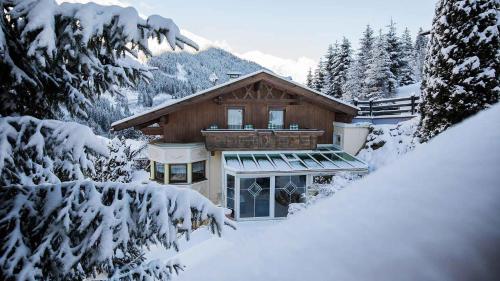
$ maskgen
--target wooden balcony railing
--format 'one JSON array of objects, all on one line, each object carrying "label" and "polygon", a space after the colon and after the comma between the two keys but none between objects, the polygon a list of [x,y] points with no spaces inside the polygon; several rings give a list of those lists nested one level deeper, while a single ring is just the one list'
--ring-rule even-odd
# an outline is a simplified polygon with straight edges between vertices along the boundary
[{"label": "wooden balcony railing", "polygon": [[205,138],[206,149],[210,151],[219,150],[304,150],[315,149],[317,145],[317,139],[324,134],[324,130],[310,129],[300,129],[296,130],[282,129],[246,129],[241,130],[219,129],[209,129],[200,131]]}]

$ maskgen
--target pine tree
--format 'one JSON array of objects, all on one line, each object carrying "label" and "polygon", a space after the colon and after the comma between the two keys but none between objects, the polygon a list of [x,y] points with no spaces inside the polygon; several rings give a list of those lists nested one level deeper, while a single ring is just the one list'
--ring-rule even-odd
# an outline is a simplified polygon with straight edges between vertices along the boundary
[{"label": "pine tree", "polygon": [[500,89],[498,72],[500,68],[500,37],[498,25],[500,18],[498,11],[500,7],[500,0],[486,1],[456,1],[440,0],[437,5],[431,32],[428,53],[425,63],[422,84],[422,93],[423,101],[420,107],[422,117],[419,129],[419,135],[422,141],[426,141],[453,125],[489,106],[499,101]]},{"label": "pine tree", "polygon": [[400,40],[396,32],[396,27],[395,22],[391,19],[390,23],[388,27],[388,31],[385,36],[386,42],[386,49],[389,56],[390,64],[389,68],[395,78],[395,81],[388,81],[388,91],[389,95],[395,94],[396,88],[399,84],[401,77],[401,68],[402,62],[401,45]]},{"label": "pine tree", "polygon": [[416,37],[414,49],[414,58],[415,62],[414,66],[415,80],[417,81],[421,81],[422,79],[422,72],[425,60],[425,58],[427,51],[428,39],[426,35],[423,35],[424,30],[421,27]]},{"label": "pine tree", "polygon": [[386,98],[392,96],[391,88],[396,82],[396,80],[391,70],[390,71],[391,62],[387,46],[387,40],[381,31],[380,31],[375,43],[369,63],[365,74],[366,76],[364,83],[367,91],[364,97],[366,99]]},{"label": "pine tree", "polygon": [[347,80],[348,72],[349,67],[352,61],[352,52],[351,45],[347,38],[344,37],[341,44],[337,54],[334,66],[333,88],[333,93],[334,97],[338,98],[342,98],[345,94],[343,90]]},{"label": "pine tree", "polygon": [[357,72],[360,76],[358,77],[360,84],[361,91],[358,95],[362,98],[362,96],[366,95],[367,91],[366,84],[365,86],[364,82],[366,78],[365,74],[368,66],[369,60],[370,62],[375,40],[374,34],[374,30],[368,24],[360,40],[360,47],[357,58],[359,68]]},{"label": "pine tree", "polygon": [[336,87],[335,82],[336,72],[336,66],[338,58],[338,46],[337,42],[333,45],[329,45],[327,53],[325,57],[324,68],[325,75],[323,88],[326,95],[334,96]]},{"label": "pine tree", "polygon": [[363,93],[361,77],[364,77],[364,73],[361,73],[361,69],[359,60],[355,59],[350,65],[347,71],[346,83],[343,86],[343,90],[344,94],[342,98],[343,100],[350,101],[354,99],[363,99],[362,93]]},{"label": "pine tree", "polygon": [[109,150],[109,155],[99,157],[95,164],[95,174],[92,178],[98,182],[105,182],[109,181],[127,183],[132,180],[132,173],[133,169],[132,166],[134,159],[134,153],[129,145],[127,145],[124,138],[115,137],[110,142],[108,146]]},{"label": "pine tree", "polygon": [[135,86],[139,81],[151,79],[150,68],[134,59],[140,51],[147,56],[151,55],[147,44],[148,38],[157,38],[161,43],[165,38],[172,48],[178,47],[183,48],[185,44],[197,48],[196,44],[180,34],[179,28],[169,19],[154,15],[142,20],[134,8],[124,8],[116,6],[104,6],[93,3],[63,3],[59,5],[53,0],[31,0],[5,1],[1,0],[0,5],[0,71],[2,78],[0,85],[0,114],[5,116],[10,114],[29,115],[42,118],[59,116],[62,107],[74,115],[86,116],[85,109],[97,95],[107,92],[118,94],[118,86]]},{"label": "pine tree", "polygon": [[408,28],[405,28],[404,32],[401,38],[401,63],[399,77],[399,85],[409,85],[415,83],[414,70],[415,69],[414,64],[415,64],[414,57],[414,52],[412,39]]},{"label": "pine tree", "polygon": [[19,280],[75,280],[80,281],[106,277],[106,280],[170,280],[183,267],[176,261],[145,260],[146,249],[154,245],[161,245],[166,248],[178,249],[178,239],[184,235],[188,238],[193,229],[204,223],[213,234],[221,235],[224,224],[233,225],[224,215],[222,210],[196,191],[166,186],[155,183],[144,184],[134,183],[100,183],[87,180],[69,182],[41,185],[0,186],[0,268],[0,280],[10,281]]},{"label": "pine tree", "polygon": [[311,68],[309,68],[308,73],[306,79],[306,86],[310,88],[314,87],[313,86],[313,79],[312,72]]},{"label": "pine tree", "polygon": [[320,60],[316,69],[315,70],[313,81],[313,89],[315,89],[317,91],[321,92],[324,90],[325,84],[325,76],[324,63],[322,58],[320,58]]}]

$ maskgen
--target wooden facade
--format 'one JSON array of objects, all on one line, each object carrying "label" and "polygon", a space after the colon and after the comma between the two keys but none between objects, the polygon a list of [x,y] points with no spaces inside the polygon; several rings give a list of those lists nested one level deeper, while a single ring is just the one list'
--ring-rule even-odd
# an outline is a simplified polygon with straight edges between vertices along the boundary
[{"label": "wooden facade", "polygon": [[[232,144],[234,148],[241,149],[251,142],[254,149],[302,149],[309,146],[316,146],[316,143],[332,143],[334,121],[350,123],[358,110],[354,107],[337,102],[284,79],[262,71],[252,76],[230,83],[207,92],[181,101],[177,103],[117,124],[112,125],[114,129],[118,130],[133,126],[148,135],[162,135],[164,142],[171,143],[204,142],[209,139],[213,141],[206,146],[215,149],[225,149],[220,136],[224,136],[230,142],[241,138],[241,144]],[[269,120],[269,110],[274,108],[284,109],[284,128],[289,128],[290,124],[298,124],[300,130],[286,134],[286,130],[280,133],[271,135],[276,137],[267,138],[274,144],[267,148],[258,145],[267,133],[257,129],[267,129]],[[256,130],[249,131],[241,130],[222,134],[212,130],[206,131],[210,126],[215,125],[222,130],[227,130],[228,118],[227,113],[229,108],[242,108],[244,112],[243,123],[252,125]],[[243,137],[236,137],[239,133]],[[289,141],[284,140],[288,137]]]},{"label": "wooden facade", "polygon": [[255,130],[203,130],[202,135],[206,138],[205,142],[207,150],[211,151],[230,150],[307,150],[316,149],[318,137],[323,135],[325,131],[319,130],[279,130],[257,129]]}]

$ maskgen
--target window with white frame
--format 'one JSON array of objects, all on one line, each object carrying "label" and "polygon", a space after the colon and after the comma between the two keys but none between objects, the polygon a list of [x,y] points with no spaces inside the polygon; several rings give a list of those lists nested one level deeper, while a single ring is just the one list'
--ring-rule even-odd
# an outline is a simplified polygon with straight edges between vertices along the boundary
[{"label": "window with white frame", "polygon": [[289,206],[292,203],[300,203],[305,201],[306,183],[306,175],[294,175],[290,176],[275,176],[275,187],[274,210],[274,217],[284,217],[288,216]]},{"label": "window with white frame", "polygon": [[228,130],[229,129],[242,129],[243,127],[243,115],[244,111],[243,108],[228,108],[227,113]]},{"label": "window with white frame", "polygon": [[283,129],[284,127],[284,123],[285,113],[284,109],[280,108],[273,108],[269,110],[269,127],[272,129]]}]

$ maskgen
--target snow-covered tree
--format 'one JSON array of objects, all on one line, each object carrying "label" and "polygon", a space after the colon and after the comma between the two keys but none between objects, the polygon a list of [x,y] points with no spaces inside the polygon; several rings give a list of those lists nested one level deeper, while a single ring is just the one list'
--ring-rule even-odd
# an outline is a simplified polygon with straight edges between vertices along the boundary
[{"label": "snow-covered tree", "polygon": [[364,82],[366,78],[365,74],[367,70],[369,62],[371,59],[373,49],[375,42],[374,32],[370,25],[367,25],[365,31],[364,31],[360,40],[360,47],[358,52],[357,59],[359,70],[358,72],[360,76],[358,77],[362,91],[363,92],[357,95],[363,96],[367,91],[366,86]]},{"label": "snow-covered tree", "polygon": [[388,90],[388,94],[394,94],[399,83],[401,76],[402,55],[400,39],[397,35],[396,30],[396,25],[392,18],[388,27],[388,31],[385,36],[386,44],[386,49],[389,56],[390,63],[389,67],[391,72],[395,79],[393,80],[387,81]]},{"label": "snow-covered tree", "polygon": [[54,120],[41,120],[31,117],[25,116],[23,117],[6,117],[0,118],[0,186],[5,186],[13,184],[29,185],[47,183],[59,183],[63,181],[81,179],[95,172],[94,165],[95,157],[108,154],[105,139],[93,134],[89,127],[72,122],[65,122]]},{"label": "snow-covered tree", "polygon": [[337,54],[334,66],[333,88],[333,93],[334,97],[338,98],[342,98],[345,94],[344,90],[343,90],[347,80],[348,72],[349,67],[352,61],[352,52],[351,45],[347,38],[344,37],[337,53]]},{"label": "snow-covered tree", "polygon": [[331,96],[335,96],[336,80],[335,82],[336,72],[336,67],[338,56],[339,47],[337,41],[334,45],[330,44],[327,51],[327,54],[325,55],[324,68],[325,75],[323,89],[324,89],[324,93]]},{"label": "snow-covered tree", "polygon": [[414,68],[415,77],[416,81],[421,81],[422,79],[422,72],[425,60],[425,58],[427,51],[428,37],[422,33],[424,32],[422,28],[420,28],[418,33],[416,37],[414,49],[415,54],[414,55],[415,65],[414,63],[415,70]]},{"label": "snow-covered tree", "polygon": [[233,225],[225,218],[223,210],[195,191],[160,185],[156,183],[143,184],[131,183],[100,183],[87,180],[32,186],[27,185],[21,186],[0,187],[0,279],[8,281],[47,280],[87,280],[104,277],[108,280],[171,280],[172,275],[183,267],[178,261],[163,262],[159,260],[145,261],[145,249],[155,244],[160,244],[167,248],[178,249],[178,239],[183,233],[188,239],[192,229],[205,223],[212,232],[220,236],[224,224]]},{"label": "snow-covered tree", "polygon": [[306,86],[310,88],[314,87],[313,86],[313,77],[311,68],[309,68],[306,79]]},{"label": "snow-covered tree", "polygon": [[422,141],[426,141],[456,123],[499,101],[500,91],[499,75],[500,65],[500,34],[499,29],[500,15],[499,11],[500,5],[500,0],[454,1],[440,0],[436,7],[436,11],[431,31],[428,53],[425,62],[422,85],[422,91],[423,101],[420,107],[422,117],[419,132]]},{"label": "snow-covered tree", "polygon": [[401,61],[399,77],[399,85],[409,85],[415,83],[414,68],[415,70],[415,59],[413,45],[413,41],[409,30],[406,27],[401,38]]},{"label": "snow-covered tree", "polygon": [[127,145],[124,138],[115,137],[110,142],[108,146],[109,154],[104,157],[99,157],[95,162],[95,173],[92,177],[95,181],[102,182],[112,181],[115,182],[127,183],[132,180],[133,162],[135,154],[129,145]]},{"label": "snow-covered tree", "polygon": [[66,3],[58,4],[53,0],[0,0],[0,71],[2,78],[0,85],[0,115],[16,114],[40,117],[54,117],[61,111],[60,107],[71,113],[85,116],[85,108],[96,95],[107,92],[119,94],[117,86],[134,86],[138,81],[150,78],[149,68],[134,59],[139,52],[150,55],[147,43],[148,38],[157,38],[161,43],[165,38],[172,48],[178,47],[183,48],[185,44],[197,48],[196,44],[182,35],[172,20],[155,15],[142,19],[133,7],[104,6],[93,3]]},{"label": "snow-covered tree", "polygon": [[320,92],[324,90],[325,82],[325,68],[324,70],[325,65],[323,60],[321,57],[320,60],[316,69],[315,70],[313,80],[313,89]]},{"label": "snow-covered tree", "polygon": [[365,73],[366,77],[364,82],[366,91],[363,98],[365,99],[378,98],[385,98],[390,97],[393,93],[393,88],[396,83],[396,80],[390,68],[391,62],[389,53],[387,51],[387,41],[381,30],[373,48],[371,57]]},{"label": "snow-covered tree", "polygon": [[344,94],[342,99],[349,101],[353,100],[354,98],[361,99],[363,90],[362,86],[362,82],[361,80],[364,75],[361,71],[360,61],[356,59],[350,65],[347,71],[346,81],[343,86],[343,90]]}]

